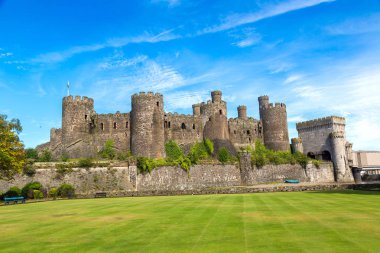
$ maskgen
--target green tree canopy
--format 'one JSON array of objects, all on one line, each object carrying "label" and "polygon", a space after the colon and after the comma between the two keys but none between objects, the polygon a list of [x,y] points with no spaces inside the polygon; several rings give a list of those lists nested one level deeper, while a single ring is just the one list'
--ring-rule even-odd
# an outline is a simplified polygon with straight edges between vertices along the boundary
[{"label": "green tree canopy", "polygon": [[21,171],[25,164],[25,160],[24,145],[20,140],[18,135],[22,130],[22,128],[19,119],[13,119],[8,121],[6,115],[0,115],[0,173],[4,176],[10,176],[17,172]]}]

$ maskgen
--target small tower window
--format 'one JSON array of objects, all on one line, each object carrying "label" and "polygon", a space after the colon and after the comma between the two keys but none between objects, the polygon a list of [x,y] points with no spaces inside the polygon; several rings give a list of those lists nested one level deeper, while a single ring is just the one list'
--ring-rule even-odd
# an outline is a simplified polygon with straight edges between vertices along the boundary
[{"label": "small tower window", "polygon": [[159,102],[155,103],[157,104],[157,107],[159,107]]},{"label": "small tower window", "polygon": [[126,128],[130,127],[129,126],[129,122],[127,120],[126,124]]},{"label": "small tower window", "polygon": [[211,121],[211,117],[210,116],[209,121]]},{"label": "small tower window", "polygon": [[193,128],[195,131],[195,124],[193,124]]},{"label": "small tower window", "polygon": [[166,121],[164,121],[164,128],[167,128],[168,126],[168,122]]},{"label": "small tower window", "polygon": [[171,127],[171,123],[169,121],[168,123],[168,128],[170,128]]},{"label": "small tower window", "polygon": [[117,129],[117,123],[115,121],[113,124],[113,128],[116,129]]},{"label": "small tower window", "polygon": [[236,130],[234,130],[234,134],[236,134]]},{"label": "small tower window", "polygon": [[247,134],[250,135],[250,130],[247,130]]},{"label": "small tower window", "polygon": [[181,129],[186,129],[186,127],[185,123],[182,123],[181,125]]},{"label": "small tower window", "polygon": [[220,115],[224,114],[223,113],[222,110],[219,110]]},{"label": "small tower window", "polygon": [[87,117],[89,116],[85,115],[85,120],[87,120]]},{"label": "small tower window", "polygon": [[100,126],[100,127],[103,132],[104,128],[104,123],[101,123]]}]

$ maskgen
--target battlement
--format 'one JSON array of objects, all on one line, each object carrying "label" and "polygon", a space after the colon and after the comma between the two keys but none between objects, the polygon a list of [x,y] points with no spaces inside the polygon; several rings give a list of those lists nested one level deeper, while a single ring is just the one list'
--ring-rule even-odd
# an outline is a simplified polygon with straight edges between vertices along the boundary
[{"label": "battlement", "polygon": [[292,138],[291,141],[292,144],[302,143],[302,138]]},{"label": "battlement", "polygon": [[132,100],[139,98],[158,98],[162,99],[163,97],[164,96],[160,93],[155,93],[150,91],[148,92],[142,92],[136,93],[132,95]]},{"label": "battlement", "polygon": [[259,96],[258,99],[259,101],[268,100],[269,100],[269,96],[267,95],[261,95],[263,96]]},{"label": "battlement", "polygon": [[344,133],[342,132],[332,132],[330,135],[330,137],[335,139],[336,138],[344,138]]},{"label": "battlement", "polygon": [[193,119],[194,117],[194,115],[186,114],[180,114],[175,112],[173,113],[167,113],[165,114],[165,118],[178,118],[189,119]]},{"label": "battlement", "polygon": [[346,125],[345,124],[345,119],[344,117],[332,116],[328,116],[330,117],[325,117],[312,120],[308,121],[302,122],[297,123],[296,126],[297,130],[307,128],[319,126],[324,126],[329,127],[334,124]]},{"label": "battlement", "polygon": [[64,104],[73,103],[77,103],[92,104],[92,105],[94,104],[94,100],[85,96],[81,97],[82,96],[74,96],[76,97],[70,96],[65,96],[67,97],[63,97],[63,102]]},{"label": "battlement", "polygon": [[262,106],[263,111],[264,110],[269,109],[274,109],[272,108],[277,109],[275,108],[280,109],[286,109],[286,105],[283,103],[268,103],[270,104],[266,104]]},{"label": "battlement", "polygon": [[229,117],[228,122],[236,122],[234,123],[241,122],[248,122],[246,121],[256,123],[260,122],[256,119],[252,117],[248,117],[245,119],[243,119],[238,117],[236,118],[230,118]]},{"label": "battlement", "polygon": [[198,104],[194,104],[193,103],[192,108],[201,107],[201,104],[199,102]]}]

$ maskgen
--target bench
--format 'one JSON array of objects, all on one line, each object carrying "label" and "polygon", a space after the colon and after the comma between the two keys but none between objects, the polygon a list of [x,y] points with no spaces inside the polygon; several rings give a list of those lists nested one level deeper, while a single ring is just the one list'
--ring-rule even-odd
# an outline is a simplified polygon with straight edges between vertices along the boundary
[{"label": "bench", "polygon": [[300,183],[300,180],[296,179],[287,179],[283,182],[287,183],[291,183],[296,184]]},{"label": "bench", "polygon": [[95,194],[95,198],[102,198],[103,196],[103,198],[107,197],[106,194],[107,196],[106,192],[96,192]]},{"label": "bench", "polygon": [[9,204],[13,202],[14,204],[21,203],[25,203],[25,201],[24,197],[20,196],[22,197],[4,197],[4,203],[5,205]]}]

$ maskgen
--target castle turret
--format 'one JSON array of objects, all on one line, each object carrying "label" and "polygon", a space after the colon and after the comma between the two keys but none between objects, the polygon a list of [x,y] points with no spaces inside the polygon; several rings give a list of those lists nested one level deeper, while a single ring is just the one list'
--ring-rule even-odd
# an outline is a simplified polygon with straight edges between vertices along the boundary
[{"label": "castle turret", "polygon": [[292,138],[291,141],[292,152],[294,153],[298,152],[303,153],[303,146],[302,139],[300,138]]},{"label": "castle turret", "polygon": [[164,119],[163,98],[162,94],[149,92],[147,93],[141,92],[132,96],[131,126],[131,148],[133,155],[137,156],[154,158],[165,157],[164,141]]},{"label": "castle turret", "polygon": [[81,143],[83,143],[88,136],[89,138],[90,130],[91,117],[94,113],[94,103],[93,99],[86,97],[74,96],[68,96],[63,98],[62,107],[62,135],[63,152],[68,153],[72,157],[84,157],[89,155],[90,151],[86,149],[81,148]]},{"label": "castle turret", "polygon": [[281,103],[274,103],[276,104],[269,103],[269,96],[262,96],[258,98],[259,104],[260,118],[262,122],[263,130],[264,143],[267,148],[277,151],[289,151],[289,141],[287,119],[287,115],[286,108],[285,104]]},{"label": "castle turret", "polygon": [[241,105],[237,108],[238,112],[238,118],[241,119],[247,119],[247,107],[245,105]]},{"label": "castle turret", "polygon": [[222,100],[222,92],[218,90],[217,91],[213,91],[211,92],[212,102],[215,103],[220,103]]},{"label": "castle turret", "polygon": [[198,104],[194,104],[192,105],[193,111],[193,115],[195,116],[199,116],[200,114],[200,106],[202,105]]},{"label": "castle turret", "polygon": [[338,182],[351,182],[353,181],[353,177],[350,169],[348,163],[348,161],[346,153],[346,142],[344,132],[332,132],[330,135],[330,139],[332,150],[332,161],[334,165],[335,174],[337,183]]}]

